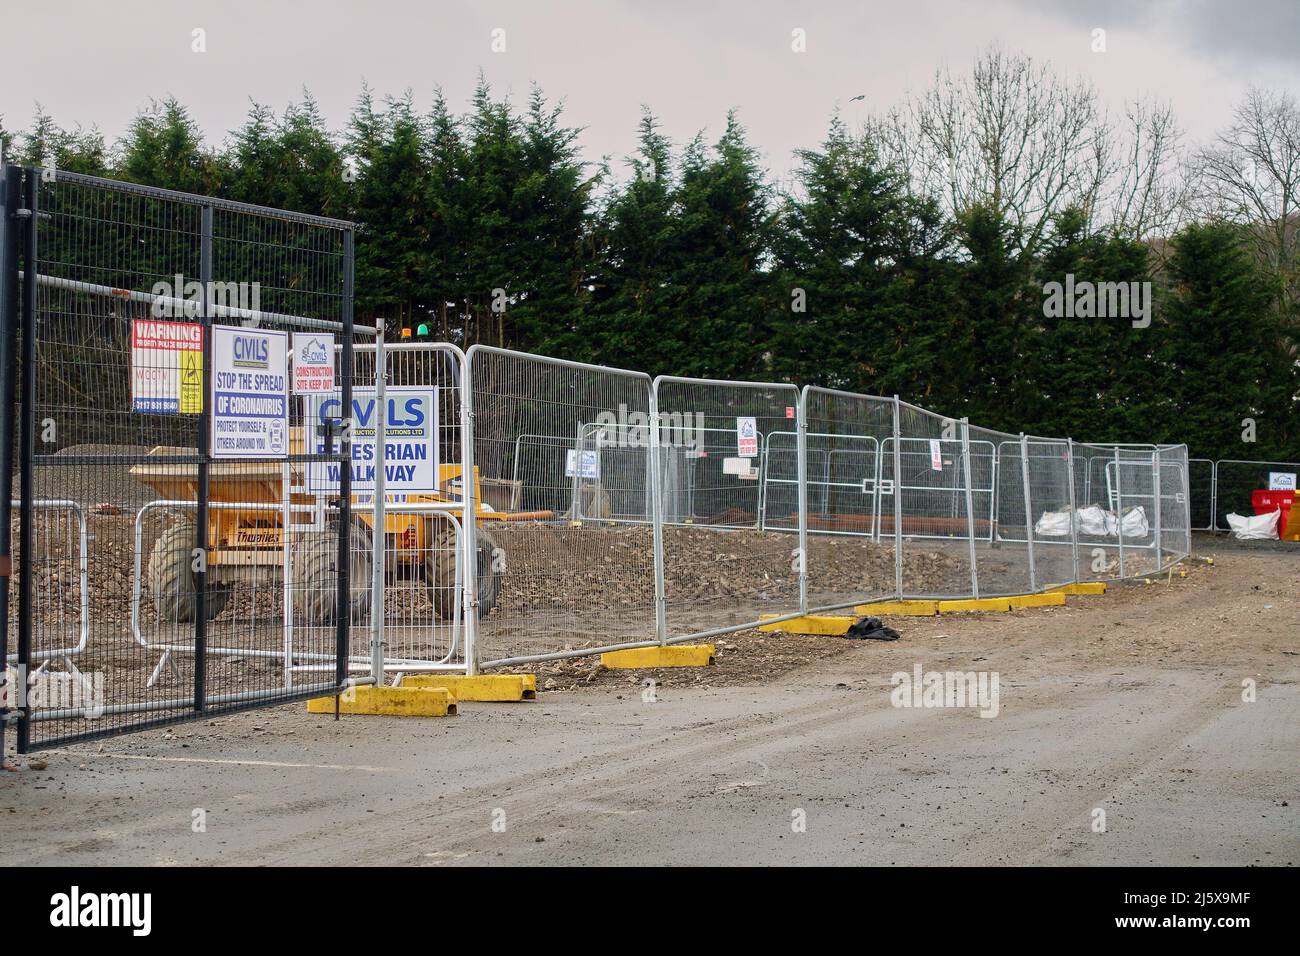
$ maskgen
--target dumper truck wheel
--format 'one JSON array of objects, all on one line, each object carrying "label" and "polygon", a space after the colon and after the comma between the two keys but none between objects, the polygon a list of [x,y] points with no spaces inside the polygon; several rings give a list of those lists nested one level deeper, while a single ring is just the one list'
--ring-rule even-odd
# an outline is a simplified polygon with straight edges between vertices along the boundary
[{"label": "dumper truck wheel", "polygon": [[[455,588],[456,535],[453,529],[447,525],[434,539],[425,559],[425,578],[428,595],[436,616],[443,620],[453,620],[457,595]],[[479,618],[486,617],[496,605],[504,575],[499,546],[490,533],[480,525],[476,529]]]},{"label": "dumper truck wheel", "polygon": [[[295,553],[293,595],[294,607],[308,625],[333,624],[337,605],[338,531],[330,530],[323,532],[309,532],[303,536]],[[354,523],[351,527],[349,547],[349,620],[355,624],[364,622],[370,613],[372,536],[364,526]]]},{"label": "dumper truck wheel", "polygon": [[[193,623],[196,617],[196,596],[195,575],[192,567],[196,540],[196,524],[190,520],[183,520],[174,523],[164,530],[154,544],[148,564],[147,575],[154,605],[160,619],[173,623]],[[217,617],[228,603],[231,593],[229,587],[216,586],[209,582],[206,593],[205,618],[211,620]]]}]

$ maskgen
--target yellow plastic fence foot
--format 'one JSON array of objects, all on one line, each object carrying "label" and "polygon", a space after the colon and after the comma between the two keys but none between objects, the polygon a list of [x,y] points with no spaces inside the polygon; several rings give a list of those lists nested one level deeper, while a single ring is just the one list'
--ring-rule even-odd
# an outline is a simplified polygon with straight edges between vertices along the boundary
[{"label": "yellow plastic fence foot", "polygon": [[903,600],[859,605],[854,607],[854,612],[861,615],[912,616],[932,616],[938,614],[938,602],[934,600]]},{"label": "yellow plastic fence foot", "polygon": [[1106,593],[1106,584],[1102,582],[1086,582],[1067,584],[1050,589],[1048,593],[1059,593],[1067,595],[1097,595]]},{"label": "yellow plastic fence foot", "polygon": [[1066,604],[1066,594],[1059,592],[1047,592],[1015,596],[1008,599],[1011,607],[1020,608],[1055,606],[1061,606]]},{"label": "yellow plastic fence foot", "polygon": [[417,688],[444,688],[458,702],[472,701],[483,702],[512,702],[536,699],[536,677],[532,674],[483,674],[472,676],[460,674],[423,673],[404,676],[399,686]]},{"label": "yellow plastic fence foot", "polygon": [[[340,714],[412,717],[438,717],[455,715],[457,711],[456,699],[444,688],[393,686],[376,687],[365,685],[346,690],[340,697],[338,705]],[[335,710],[335,696],[308,699],[307,712],[317,714],[333,714]]]},{"label": "yellow plastic fence foot", "polygon": [[[855,621],[855,617],[842,616],[808,615],[787,620],[760,625],[758,630],[766,632],[780,632],[807,635],[843,636]],[[778,615],[768,614],[762,618],[770,618]]]},{"label": "yellow plastic fence foot", "polygon": [[628,649],[602,653],[601,658],[602,666],[613,669],[640,669],[707,666],[714,663],[715,646],[711,644],[693,645],[682,644]]},{"label": "yellow plastic fence foot", "polygon": [[938,604],[939,613],[972,612],[1008,612],[1011,606],[1009,598],[983,598],[981,599],[942,600]]}]

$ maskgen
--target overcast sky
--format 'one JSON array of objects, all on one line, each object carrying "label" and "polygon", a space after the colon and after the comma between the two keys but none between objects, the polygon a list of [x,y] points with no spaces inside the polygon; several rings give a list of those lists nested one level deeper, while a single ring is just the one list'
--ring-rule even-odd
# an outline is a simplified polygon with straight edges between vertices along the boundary
[{"label": "overcast sky", "polygon": [[[611,154],[616,170],[634,145],[640,105],[649,105],[678,144],[704,129],[711,138],[721,129],[727,108],[736,107],[770,170],[784,177],[794,148],[817,144],[837,106],[852,125],[930,83],[938,66],[962,69],[990,42],[1046,61],[1062,73],[1089,77],[1113,111],[1136,94],[1170,100],[1191,142],[1211,137],[1249,84],[1300,91],[1300,0],[1096,0],[1088,3],[1065,0],[905,0],[901,2],[632,0],[478,0],[48,0],[8,17],[0,70],[0,117],[7,128],[26,129],[38,101],[62,126],[95,125],[114,140],[148,99],[172,94],[187,105],[213,144],[242,122],[251,98],[280,110],[306,87],[315,95],[332,128],[342,128],[364,79],[379,96],[412,90],[421,109],[440,86],[455,109],[464,109],[480,68],[498,92],[522,103],[533,80],[551,97],[565,100],[568,123],[585,128],[580,142],[588,160]],[[193,29],[206,31],[206,53],[191,52]],[[806,53],[791,51],[794,29],[806,30]],[[1096,28],[1106,30],[1106,53],[1091,52]],[[505,52],[492,52],[493,30],[505,30]]]}]

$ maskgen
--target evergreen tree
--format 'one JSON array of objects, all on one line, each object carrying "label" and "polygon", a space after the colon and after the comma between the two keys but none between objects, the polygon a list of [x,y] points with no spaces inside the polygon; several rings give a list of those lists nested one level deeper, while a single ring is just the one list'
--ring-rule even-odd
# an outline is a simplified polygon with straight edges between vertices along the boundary
[{"label": "evergreen tree", "polygon": [[338,215],[344,208],[344,168],[340,152],[326,126],[310,93],[304,91],[304,101],[299,104],[290,104],[278,120],[269,108],[253,103],[245,124],[234,133],[233,142],[224,159],[227,167],[225,195],[240,201],[328,216]]},{"label": "evergreen tree", "polygon": [[[1239,226],[1214,223],[1189,225],[1175,236],[1169,268],[1169,289],[1163,304],[1164,330],[1160,354],[1164,373],[1161,386],[1166,412],[1156,423],[1160,439],[1188,442],[1194,457],[1296,460],[1300,453],[1300,428],[1296,424],[1297,366],[1277,348],[1283,322],[1269,306],[1271,290],[1266,276],[1246,248]],[[1258,445],[1242,445],[1242,420],[1256,419]]]},{"label": "evergreen tree", "polygon": [[777,256],[791,294],[774,339],[774,364],[782,378],[879,395],[927,381],[945,350],[943,323],[932,320],[950,314],[951,277],[941,261],[950,238],[936,205],[908,195],[906,175],[884,162],[870,137],[853,138],[836,118],[821,149],[798,152],[803,164],[797,175],[798,195],[787,197],[776,240]]},{"label": "evergreen tree", "polygon": [[677,307],[679,292],[675,281],[678,245],[676,191],[671,144],[661,133],[656,118],[646,109],[639,127],[639,151],[627,160],[633,174],[630,180],[612,192],[601,213],[597,237],[601,255],[594,282],[593,296],[586,310],[581,349],[576,350],[581,357],[628,368],[663,368],[658,352],[664,328]]},{"label": "evergreen tree", "polygon": [[46,167],[52,164],[56,169],[104,177],[108,172],[108,163],[103,136],[93,127],[87,131],[80,128],[71,131],[60,128],[48,114],[38,106],[32,127],[23,138],[22,147],[11,156],[11,161],[24,165]]},{"label": "evergreen tree", "polygon": [[356,163],[358,175],[348,192],[348,212],[358,223],[355,271],[359,321],[370,322],[380,314],[392,325],[413,326],[429,317],[426,260],[431,212],[428,199],[429,157],[426,125],[416,113],[409,93],[400,99],[388,99],[382,112],[376,109],[369,89],[364,89],[350,122],[347,150]]},{"label": "evergreen tree", "polygon": [[730,113],[724,133],[711,152],[705,149],[699,136],[689,145],[684,155],[677,204],[679,216],[675,245],[675,307],[657,323],[654,333],[660,342],[654,368],[684,375],[715,378],[762,379],[771,375],[773,314],[782,292],[770,267],[773,227],[770,187],[734,113]]},{"label": "evergreen tree", "polygon": [[[1150,434],[1150,418],[1158,413],[1159,375],[1153,351],[1164,326],[1158,314],[1153,314],[1150,328],[1134,328],[1133,317],[1055,314],[1048,312],[1066,312],[1064,300],[1068,275],[1077,283],[1139,283],[1151,280],[1147,245],[1109,233],[1088,233],[1085,212],[1071,208],[1058,216],[1038,267],[1039,286],[1044,290],[1037,300],[1036,333],[1029,336],[1021,347],[1037,399],[1017,428],[1034,433],[1071,437],[1080,441],[1134,441]],[[1061,284],[1060,309],[1048,304],[1047,283]]]},{"label": "evergreen tree", "polygon": [[220,165],[210,152],[204,148],[200,130],[185,108],[175,98],[168,98],[160,103],[154,102],[136,117],[119,146],[119,158],[114,170],[116,177],[132,182],[163,188],[203,194],[220,194]]}]

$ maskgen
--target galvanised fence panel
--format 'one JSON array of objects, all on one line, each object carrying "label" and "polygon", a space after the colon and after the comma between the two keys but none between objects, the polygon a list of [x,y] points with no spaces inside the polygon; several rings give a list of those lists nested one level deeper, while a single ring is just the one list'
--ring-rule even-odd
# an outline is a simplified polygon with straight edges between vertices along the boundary
[{"label": "galvanised fence panel", "polygon": [[1159,446],[1157,451],[1160,470],[1160,534],[1162,567],[1191,554],[1191,524],[1189,476],[1190,466],[1186,445]]},{"label": "galvanised fence panel", "polygon": [[882,443],[881,535],[899,533],[902,539],[900,552],[901,592],[904,597],[944,597],[973,593],[972,535],[988,534],[990,518],[982,512],[977,522],[967,465],[978,454],[993,456],[993,446],[973,435],[968,460],[961,422],[900,401],[898,408],[897,438],[891,437]]},{"label": "galvanised fence panel", "polygon": [[[289,332],[330,332],[340,337],[343,370],[351,363],[351,226],[346,223],[53,171],[8,169],[5,178],[23,213],[8,230],[20,246],[22,297],[5,310],[8,374],[17,380],[18,441],[4,444],[4,468],[16,490],[4,502],[18,519],[17,552],[7,615],[8,649],[25,693],[18,724],[19,749],[36,748],[328,691],[341,686],[349,607],[359,598],[344,572],[349,494],[308,504],[289,493],[299,473],[314,465],[342,467],[350,451],[343,439],[321,453],[306,448],[303,406],[286,390]],[[214,380],[218,342],[239,371],[229,383]],[[293,679],[299,655],[328,665],[308,681]],[[303,556],[301,574],[284,573],[287,550]],[[297,524],[298,508],[315,511],[316,526]]]},{"label": "galvanised fence panel", "polygon": [[[466,378],[464,353],[451,343],[383,342],[357,343],[353,359],[354,439],[360,451],[385,449],[382,496],[376,478],[368,474],[353,482],[353,511],[359,547],[368,541],[371,579],[366,619],[353,620],[348,667],[351,672],[414,673],[425,671],[466,671],[476,618],[464,612],[469,565],[461,558],[466,526],[474,522],[476,511],[519,511],[519,504],[510,481],[479,480],[476,494],[465,495]],[[491,533],[475,540],[479,573],[476,599],[490,611],[495,598]]]},{"label": "galvanised fence panel", "polygon": [[1276,472],[1291,474],[1300,473],[1300,462],[1270,461],[1257,461],[1222,459],[1215,463],[1214,509],[1217,529],[1229,528],[1226,517],[1230,513],[1249,515],[1256,513],[1252,502],[1252,492],[1269,488],[1269,474]]},{"label": "galvanised fence panel", "polygon": [[[887,519],[892,529],[892,513],[881,518],[881,455],[894,437],[894,400],[809,386],[803,390],[807,454],[807,603],[811,609],[835,607],[894,596],[898,589],[897,560],[900,544],[892,532],[882,535],[881,526]],[[797,509],[786,518],[786,528],[798,530]]]},{"label": "galvanised fence panel", "polygon": [[[611,647],[656,641],[656,588],[651,456],[651,381],[647,375],[475,345],[467,354],[473,412],[473,458],[477,479],[493,511],[477,520],[476,535],[492,562],[479,576],[478,657],[484,667],[588,654]],[[687,441],[690,435],[665,435],[668,442]]]},{"label": "galvanised fence panel", "polygon": [[1188,503],[1191,529],[1199,531],[1211,531],[1216,528],[1214,495],[1215,475],[1215,462],[1209,459],[1188,459]]},{"label": "galvanised fence panel", "polygon": [[1028,520],[1026,525],[1033,554],[1033,591],[1075,581],[1077,551],[1071,531],[1071,519],[1074,508],[1070,442],[1066,439],[1023,437],[1022,442],[1028,478]]},{"label": "galvanised fence panel", "polygon": [[[758,620],[759,614],[799,610],[802,564],[799,539],[784,530],[763,530],[767,512],[788,529],[790,515],[799,513],[798,492],[792,500],[789,474],[799,475],[797,442],[795,467],[791,470],[788,434],[798,433],[800,394],[794,385],[716,381],[661,376],[654,381],[655,406],[661,422],[682,423],[687,440],[678,448],[661,443],[661,496],[663,517],[663,565],[667,634],[674,639],[735,627]],[[788,480],[767,485],[763,473],[765,449],[775,447],[776,473]]]}]

